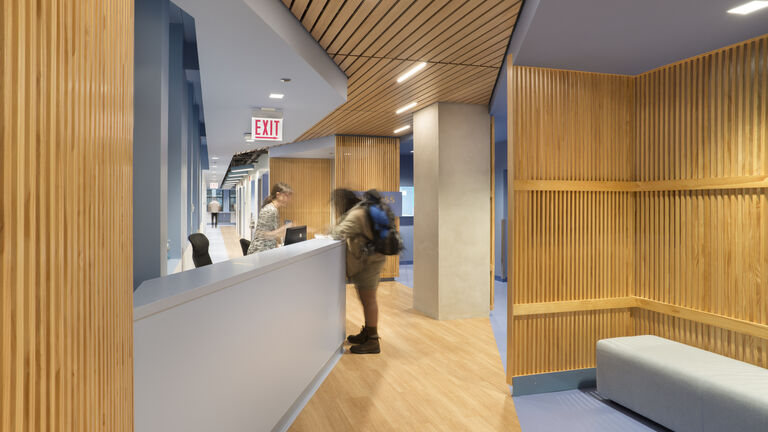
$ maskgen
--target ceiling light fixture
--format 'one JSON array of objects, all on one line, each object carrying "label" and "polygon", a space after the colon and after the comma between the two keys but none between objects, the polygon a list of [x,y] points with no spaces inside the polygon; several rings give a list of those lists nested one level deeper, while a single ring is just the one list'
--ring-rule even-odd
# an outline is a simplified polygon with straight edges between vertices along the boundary
[{"label": "ceiling light fixture", "polygon": [[284,98],[284,94],[274,93],[272,93],[268,96],[272,99],[282,99]]},{"label": "ceiling light fixture", "polygon": [[410,129],[410,125],[406,125],[404,126],[394,130],[394,133],[397,133]]},{"label": "ceiling light fixture", "polygon": [[215,157],[212,157],[213,160],[217,160],[220,158],[213,156]]},{"label": "ceiling light fixture", "polygon": [[406,80],[418,72],[426,67],[427,63],[422,61],[399,77],[397,78],[397,82],[400,83]]},{"label": "ceiling light fixture", "polygon": [[731,9],[726,12],[733,14],[746,15],[761,9],[768,7],[768,1],[761,0],[759,1],[752,1]]},{"label": "ceiling light fixture", "polygon": [[416,106],[417,104],[417,102],[412,102],[396,110],[396,114],[399,114],[408,110]]}]

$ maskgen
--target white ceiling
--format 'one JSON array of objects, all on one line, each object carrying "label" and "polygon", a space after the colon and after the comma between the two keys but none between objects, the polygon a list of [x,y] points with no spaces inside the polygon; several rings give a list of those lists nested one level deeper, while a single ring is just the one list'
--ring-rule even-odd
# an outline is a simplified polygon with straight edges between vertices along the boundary
[{"label": "white ceiling", "polygon": [[[250,130],[251,113],[254,108],[273,107],[283,111],[284,125],[283,142],[290,142],[323,118],[346,100],[346,77],[302,26],[278,0],[231,0],[172,0],[195,19],[209,158],[219,157],[211,162],[211,171],[206,173],[206,183],[210,181],[215,161],[219,181],[225,171],[233,154],[280,143],[276,142],[246,143],[242,135]],[[282,100],[269,99],[269,93],[283,93],[286,97]],[[280,78],[292,78],[289,84],[282,84]]]},{"label": "white ceiling", "polygon": [[[768,8],[746,16],[729,14],[725,11],[750,0],[527,0],[522,12],[533,13],[532,20],[515,54],[514,63],[520,65],[634,75],[671,63],[768,33]],[[517,35],[513,34],[513,43]]]}]

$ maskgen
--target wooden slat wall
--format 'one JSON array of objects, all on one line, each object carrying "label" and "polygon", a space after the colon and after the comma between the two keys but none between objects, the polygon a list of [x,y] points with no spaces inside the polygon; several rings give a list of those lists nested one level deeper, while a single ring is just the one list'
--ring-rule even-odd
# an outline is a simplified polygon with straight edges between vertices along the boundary
[{"label": "wooden slat wall", "polygon": [[[634,95],[632,78],[628,77],[523,67],[513,67],[509,78],[511,150],[509,154],[510,180],[621,181],[633,178],[633,115]],[[633,279],[634,196],[620,191],[608,193],[576,190],[544,191],[515,190],[509,213],[514,216],[510,230],[511,240],[510,310],[514,310],[514,305],[558,301],[625,297],[630,295]],[[631,329],[628,310],[615,311],[586,311],[562,314],[546,314],[519,316],[509,321],[510,333],[508,375],[513,376],[588,367],[594,363],[594,342],[600,337],[625,335]]]},{"label": "wooden slat wall", "polygon": [[[768,175],[768,36],[756,39],[637,76],[637,142],[635,156],[638,180],[651,181],[717,179]],[[636,276],[636,295],[642,298],[760,324],[768,323],[768,191],[765,185],[759,189],[734,189],[638,192]],[[760,339],[643,310],[635,310],[636,332],[657,334],[768,368],[768,339]]]},{"label": "wooden slat wall", "polygon": [[633,77],[627,77],[510,66],[508,71],[511,181],[512,201],[509,310],[515,318],[508,323],[508,377],[594,366],[594,342],[603,337],[653,333],[768,368],[768,239],[768,151],[768,35]]},{"label": "wooden slat wall", "polygon": [[[357,136],[336,136],[335,175],[335,188],[342,187],[357,191],[363,191],[374,188],[383,192],[392,192],[399,191],[400,183],[400,142],[398,138]],[[399,276],[399,256],[389,257],[382,273],[382,278],[391,278]]]},{"label": "wooden slat wall", "polygon": [[285,208],[280,210],[280,220],[292,220],[294,225],[306,225],[308,237],[312,239],[315,233],[326,233],[329,229],[331,222],[330,198],[331,194],[331,159],[326,159],[270,158],[270,190],[275,183],[284,182],[291,186],[294,192],[291,203]]},{"label": "wooden slat wall", "polygon": [[0,17],[0,224],[0,431],[133,431],[132,288],[132,214],[133,46],[133,1],[98,0],[50,1],[3,0]]}]

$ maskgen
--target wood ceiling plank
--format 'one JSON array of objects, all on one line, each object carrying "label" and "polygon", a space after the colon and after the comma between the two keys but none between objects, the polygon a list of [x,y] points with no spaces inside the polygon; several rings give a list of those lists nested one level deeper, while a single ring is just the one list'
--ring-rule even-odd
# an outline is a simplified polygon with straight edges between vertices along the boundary
[{"label": "wood ceiling plank", "polygon": [[290,11],[291,5],[292,0],[282,0],[283,3]]},{"label": "wood ceiling plank", "polygon": [[331,22],[330,24],[319,41],[319,44],[329,53],[328,48],[331,43],[339,34],[343,29],[348,28],[355,29],[352,25],[355,20],[353,16],[359,16],[363,15],[363,12],[357,9],[362,5],[371,5],[371,2],[363,2],[363,0],[347,0]]},{"label": "wood ceiling plank", "polygon": [[[413,57],[426,58],[432,61],[446,61],[444,54],[441,59],[440,54],[447,50],[457,51],[469,41],[477,38],[481,38],[490,31],[497,31],[496,27],[503,26],[502,16],[505,11],[511,8],[510,2],[500,1],[490,1],[484,3],[482,7],[478,7],[461,17],[451,27],[454,31],[444,31],[438,37],[424,42],[415,52]],[[495,26],[490,25],[490,21],[498,21]]]},{"label": "wood ceiling plank", "polygon": [[485,42],[500,36],[506,38],[508,41],[517,18],[518,5],[507,8],[503,2],[499,7],[492,9],[486,18],[476,19],[470,24],[463,27],[467,28],[445,38],[435,39],[435,43],[425,46],[424,54],[419,54],[435,61],[468,64],[458,59],[466,56]]},{"label": "wood ceiling plank", "polygon": [[395,46],[408,36],[411,32],[416,31],[425,23],[442,9],[446,8],[447,4],[443,1],[435,1],[433,2],[421,2],[421,8],[415,7],[411,8],[405,13],[392,25],[383,32],[366,47],[360,47],[360,54],[369,56],[380,51],[384,45]]},{"label": "wood ceiling plank", "polygon": [[381,35],[400,16],[411,7],[417,7],[414,2],[399,2],[389,9],[385,7],[377,7],[374,12],[370,14],[362,24],[358,30],[354,32],[347,42],[342,47],[340,52],[344,54],[360,54],[364,48]]},{"label": "wood ceiling plank", "polygon": [[502,62],[505,54],[509,39],[509,35],[505,32],[488,38],[478,40],[479,44],[473,44],[472,48],[464,51],[460,56],[454,58],[455,62],[461,64],[478,64],[475,62],[483,61],[489,56],[493,56]]},{"label": "wood ceiling plank", "polygon": [[294,1],[291,7],[291,11],[300,22],[308,6],[309,0],[294,0]]},{"label": "wood ceiling plank", "polygon": [[419,28],[409,33],[407,37],[395,45],[388,46],[376,53],[360,53],[368,55],[379,55],[394,58],[416,58],[416,52],[422,47],[434,39],[442,36],[449,35],[458,30],[456,26],[457,22],[463,17],[478,8],[488,10],[490,6],[496,4],[496,1],[488,2],[481,0],[471,0],[464,2],[450,2],[448,7],[442,9]]},{"label": "wood ceiling plank", "polygon": [[[394,114],[396,109],[414,100],[423,108],[436,102],[489,103],[494,84],[521,4],[519,0],[420,1],[416,2],[347,0],[309,0],[302,2],[284,0],[305,17],[302,23],[349,77],[347,101],[299,137],[303,140],[334,134],[366,134],[392,136],[394,129],[412,122],[413,113]],[[428,68],[399,85],[395,80],[418,60],[430,61]]]},{"label": "wood ceiling plank", "polygon": [[364,1],[359,8],[348,20],[341,31],[336,33],[333,38],[326,41],[321,41],[321,46],[326,47],[328,53],[344,53],[340,49],[344,44],[348,43],[353,34],[359,31],[364,22],[374,11],[377,6],[381,7],[381,11],[385,10],[381,3],[369,1]]},{"label": "wood ceiling plank", "polygon": [[340,46],[334,43],[334,48],[328,51],[329,54],[348,54],[373,28],[376,24],[383,20],[386,15],[392,12],[391,9],[391,5],[386,2],[377,2],[373,10],[347,38],[347,40],[339,40]]},{"label": "wood ceiling plank", "polygon": [[317,41],[319,41],[334,18],[343,5],[345,0],[328,0],[324,9],[312,28],[308,30],[312,36]]},{"label": "wood ceiling plank", "polygon": [[325,6],[327,2],[326,0],[311,0],[309,7],[305,13],[301,23],[309,33],[317,21]]}]

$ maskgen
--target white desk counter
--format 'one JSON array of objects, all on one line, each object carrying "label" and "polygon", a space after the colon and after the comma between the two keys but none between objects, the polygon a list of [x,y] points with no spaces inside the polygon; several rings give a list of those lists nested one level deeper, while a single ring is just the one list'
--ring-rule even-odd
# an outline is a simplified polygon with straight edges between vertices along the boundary
[{"label": "white desk counter", "polygon": [[310,240],[304,242],[143,282],[134,294],[134,402],[136,431],[260,431],[285,430],[339,358],[345,333],[344,243],[328,240]]}]

